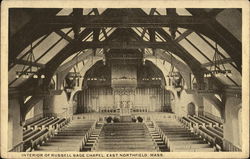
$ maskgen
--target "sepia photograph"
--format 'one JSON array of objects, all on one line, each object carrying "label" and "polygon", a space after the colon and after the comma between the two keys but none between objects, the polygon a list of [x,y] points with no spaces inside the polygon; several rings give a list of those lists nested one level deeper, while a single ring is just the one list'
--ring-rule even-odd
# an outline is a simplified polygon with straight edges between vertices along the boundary
[{"label": "sepia photograph", "polygon": [[249,2],[244,0],[236,1],[180,1],[118,1],[30,1],[14,1],[3,1],[1,7],[1,158],[8,158],[185,158],[248,158],[249,154]]}]

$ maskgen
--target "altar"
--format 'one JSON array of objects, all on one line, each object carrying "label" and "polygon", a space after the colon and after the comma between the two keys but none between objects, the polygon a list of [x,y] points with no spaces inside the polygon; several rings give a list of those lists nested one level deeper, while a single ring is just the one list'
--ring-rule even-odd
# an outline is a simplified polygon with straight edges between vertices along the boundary
[{"label": "altar", "polygon": [[120,110],[120,118],[121,122],[128,122],[132,121],[131,113],[132,103],[131,101],[120,101],[120,106],[119,104]]}]

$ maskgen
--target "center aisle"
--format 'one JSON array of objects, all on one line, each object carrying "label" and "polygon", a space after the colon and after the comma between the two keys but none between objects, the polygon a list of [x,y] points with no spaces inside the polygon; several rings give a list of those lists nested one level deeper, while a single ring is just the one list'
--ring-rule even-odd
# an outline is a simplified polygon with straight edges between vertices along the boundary
[{"label": "center aisle", "polygon": [[104,124],[103,128],[101,132],[97,143],[94,149],[94,151],[99,151],[118,152],[142,152],[140,151],[147,152],[156,152],[157,150],[155,145],[144,123],[135,123],[130,122],[126,123],[118,123]]}]

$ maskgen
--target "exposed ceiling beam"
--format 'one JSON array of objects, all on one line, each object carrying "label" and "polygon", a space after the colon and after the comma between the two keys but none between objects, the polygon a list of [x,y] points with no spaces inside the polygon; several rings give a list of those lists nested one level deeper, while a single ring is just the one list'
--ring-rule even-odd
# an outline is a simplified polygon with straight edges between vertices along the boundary
[{"label": "exposed ceiling beam", "polygon": [[146,40],[149,40],[149,38],[145,36],[147,34],[147,28],[143,28],[143,30],[141,31],[136,27],[135,29],[140,33],[141,33],[141,36],[140,36],[143,41],[143,39],[144,35]]},{"label": "exposed ceiling beam", "polygon": [[212,10],[208,12],[209,16],[214,17],[218,15],[218,14],[224,10],[224,8],[214,8],[216,9],[212,9]]},{"label": "exposed ceiling beam", "polygon": [[179,69],[180,71],[185,72],[191,73],[191,70],[188,66],[188,65],[182,62],[177,59],[172,57],[168,54],[167,55],[166,51],[160,49],[156,49],[156,56],[161,58],[162,59],[167,61],[167,62],[171,63],[171,59],[172,61],[172,63],[177,65],[175,67]]},{"label": "exposed ceiling beam", "polygon": [[[216,63],[218,64],[222,64],[231,63],[234,61],[230,58],[226,58],[226,59],[217,60]],[[210,62],[202,64],[202,67],[207,67],[215,65],[214,64],[214,62]]]},{"label": "exposed ceiling beam", "polygon": [[[205,38],[199,33],[196,32],[197,35],[202,39],[211,47],[214,49],[216,49],[215,46],[214,46]],[[233,67],[240,72],[235,64],[231,63],[232,68]],[[224,58],[227,58],[218,50],[217,50],[220,56]]]},{"label": "exposed ceiling beam", "polygon": [[149,15],[154,15],[154,13],[156,10],[156,8],[151,8]]},{"label": "exposed ceiling beam", "polygon": [[[201,25],[210,21],[211,19],[207,17],[182,16],[175,16],[177,17],[162,15],[158,15],[136,16],[114,16],[94,15],[83,15],[79,17],[78,18],[79,24],[83,27],[92,27],[90,28],[96,27],[100,28],[101,27],[125,27],[123,28],[132,27],[145,27],[150,28],[163,27],[167,27],[171,24],[175,24],[179,26],[184,25]],[[44,18],[42,21],[49,25],[55,26],[66,27],[72,27],[72,23],[74,22],[74,18],[71,16],[55,16],[57,17],[48,18]]]},{"label": "exposed ceiling beam", "polygon": [[[225,28],[217,21],[214,19],[213,19],[201,28],[198,28],[200,31],[205,32],[209,35],[210,38],[218,43],[229,55],[234,61],[236,64],[239,72],[241,73],[242,71],[241,66],[242,68],[242,43],[235,37]],[[209,14],[203,10],[199,9],[195,9],[187,8],[187,9],[192,15],[196,17],[200,17],[201,15],[209,17]],[[241,30],[243,28],[237,28]]]},{"label": "exposed ceiling beam", "polygon": [[[156,8],[151,8],[149,15],[154,15],[154,14],[156,10]],[[146,32],[147,28],[143,28],[143,31],[141,33],[141,38],[143,38]],[[140,32],[139,29],[138,31]],[[136,29],[137,29],[137,28],[136,27]]]},{"label": "exposed ceiling beam", "polygon": [[139,41],[128,41],[130,42],[122,41],[123,42],[115,41],[110,41],[112,42],[106,41],[101,41],[97,42],[81,42],[80,46],[82,49],[95,48],[113,49],[139,49],[148,48],[169,48],[169,50],[171,46],[166,42],[157,42]]},{"label": "exposed ceiling beam", "polygon": [[[101,30],[104,35],[105,39],[107,39],[108,35],[107,37],[107,33],[105,29],[106,28],[101,28]],[[98,9],[97,8],[93,8],[93,11],[95,15],[100,15]]]},{"label": "exposed ceiling beam", "polygon": [[[26,52],[19,58],[17,59],[22,59],[31,52],[32,49],[33,49],[34,50],[38,45],[39,47],[40,43],[41,43],[50,35],[48,34],[46,35],[42,38],[34,45],[33,46],[31,50],[30,48],[27,52]],[[13,61],[14,63],[11,63],[9,60],[9,71],[11,69],[15,66],[15,61]]]},{"label": "exposed ceiling beam", "polygon": [[58,73],[63,71],[70,67],[71,67],[80,62],[85,59],[91,55],[93,55],[93,50],[91,49],[87,50],[86,52],[82,53],[77,57],[71,58],[73,59],[69,61],[59,67],[58,68],[55,73]]},{"label": "exposed ceiling beam", "polygon": [[[37,62],[41,59],[57,45],[63,38],[62,37],[58,40],[51,46],[41,55],[33,62]],[[18,78],[16,78],[12,80],[9,84],[10,87]],[[72,30],[71,28],[66,34],[66,35],[70,33]],[[24,71],[25,72],[31,67],[27,67]]]},{"label": "exposed ceiling beam", "polygon": [[[182,57],[182,60],[186,62],[192,70],[193,73],[196,74],[202,75],[202,71],[204,71],[204,68],[202,68],[200,62],[196,59],[186,50],[178,43],[171,39],[170,35],[168,35],[165,31],[161,29],[157,29],[156,31],[171,45],[175,47],[175,49],[178,54],[176,54],[177,56]],[[222,89],[224,85],[223,84],[223,83],[218,80],[219,79],[213,78],[213,81],[217,88]]]},{"label": "exposed ceiling beam", "polygon": [[[208,61],[213,63],[213,61],[207,57],[205,53],[199,49],[196,45],[192,43],[189,39],[185,38],[188,43],[199,52],[202,56],[208,60]],[[236,85],[238,85],[231,77],[227,76],[226,77]],[[216,66],[216,69],[217,67],[220,71],[221,70],[220,67]],[[176,32],[181,33],[179,31]]]},{"label": "exposed ceiling beam", "polygon": [[147,29],[145,28],[143,28],[143,31],[141,33],[141,38],[143,38],[145,34]]},{"label": "exposed ceiling beam", "polygon": [[[196,78],[197,82],[202,83],[203,81],[203,75],[202,71],[205,71],[206,69],[201,67],[201,63],[196,59],[184,48],[178,43],[173,40],[172,39],[170,35],[164,30],[160,28],[156,28],[155,30],[161,37],[165,39],[167,43],[171,46],[173,50],[172,52],[178,56],[184,61],[186,62],[191,69]],[[212,80],[214,84],[218,89],[222,89],[224,88],[224,84],[216,78],[213,77]],[[145,13],[142,9],[138,9],[134,11],[136,15],[145,15]],[[202,17],[201,15],[200,17]],[[170,49],[169,51],[171,51]]]},{"label": "exposed ceiling beam", "polygon": [[94,28],[93,31],[93,41],[99,41],[100,29],[101,28]]},{"label": "exposed ceiling beam", "polygon": [[45,64],[38,63],[24,60],[20,59],[17,59],[15,62],[15,64],[18,64],[31,66],[43,68],[45,67]]},{"label": "exposed ceiling beam", "polygon": [[[62,9],[60,8],[53,8],[55,9],[49,8],[39,8],[41,9],[35,8],[12,8],[9,10],[9,14],[14,14],[12,13],[16,11],[14,10],[24,10],[26,13],[31,15],[31,20],[24,26],[16,32],[10,35],[9,40],[9,65],[11,65],[15,60],[20,52],[31,43],[39,38],[44,35],[48,35],[53,31],[52,28],[48,27],[41,27],[41,23],[37,22],[41,19],[45,17],[49,17],[54,16]],[[18,20],[14,20],[17,18],[22,18],[17,14],[13,17],[15,19],[13,20],[8,21],[10,22],[9,24],[11,28],[15,25],[19,25]]]},{"label": "exposed ceiling beam", "polygon": [[78,19],[83,13],[83,9],[81,8],[73,8],[73,16],[72,16],[74,19],[73,23],[71,24],[73,24],[72,28],[74,33],[74,39],[78,39],[78,38],[80,31],[81,25],[80,27]]},{"label": "exposed ceiling beam", "polygon": [[62,31],[60,30],[56,30],[55,33],[56,33],[69,42],[72,42],[74,40],[72,38]]},{"label": "exposed ceiling beam", "polygon": [[193,31],[189,29],[187,30],[183,33],[177,38],[174,40],[177,42],[179,42],[184,39],[193,32]]},{"label": "exposed ceiling beam", "polygon": [[156,56],[158,58],[168,62],[168,63],[172,63],[175,68],[179,71],[187,84],[188,86],[190,83],[190,73],[192,73],[192,72],[188,65],[182,62],[175,58],[172,58],[170,54],[166,53],[166,51],[161,49],[156,49],[155,51],[155,56],[152,56],[153,55],[147,55],[143,57],[150,59],[151,58],[155,59],[155,57]]},{"label": "exposed ceiling beam", "polygon": [[[154,30],[155,29],[149,28],[148,30],[149,32],[150,42],[156,42],[156,34]],[[156,49],[152,48],[153,55],[155,55],[155,50]]]}]

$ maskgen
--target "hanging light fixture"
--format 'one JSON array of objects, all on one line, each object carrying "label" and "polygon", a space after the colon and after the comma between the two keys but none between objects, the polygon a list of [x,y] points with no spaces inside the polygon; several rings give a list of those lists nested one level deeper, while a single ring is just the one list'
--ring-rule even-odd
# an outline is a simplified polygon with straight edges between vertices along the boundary
[{"label": "hanging light fixture", "polygon": [[[35,57],[33,51],[32,42],[30,45],[30,51],[27,56],[27,65],[25,64],[22,69],[21,71],[16,71],[16,78],[22,78],[20,77],[27,79],[31,77],[35,79],[41,78],[44,79],[45,77],[45,75],[44,74],[40,74],[36,71],[38,71],[38,66],[33,66],[32,64],[36,62]],[[33,69],[34,67],[35,69],[35,70]]]},{"label": "hanging light fixture", "polygon": [[74,79],[78,80],[78,79],[82,78],[81,73],[80,75],[80,70],[78,66],[79,60],[78,62],[78,57],[80,53],[81,55],[82,51],[79,51],[76,56],[76,65],[74,67],[74,71],[72,75],[69,77],[73,80]]},{"label": "hanging light fixture", "polygon": [[215,52],[213,58],[213,64],[210,66],[209,71],[204,72],[204,78],[209,78],[213,76],[217,77],[224,76],[232,76],[231,70],[227,69],[226,68],[222,62],[221,62],[222,60],[221,55],[220,55],[217,47],[217,43],[215,43]]},{"label": "hanging light fixture", "polygon": [[169,53],[171,59],[170,60],[170,70],[167,76],[168,82],[169,82],[169,86],[172,86],[175,79],[175,77],[179,77],[179,73],[174,71],[173,58],[173,57],[172,53],[167,51],[167,53]]}]

